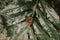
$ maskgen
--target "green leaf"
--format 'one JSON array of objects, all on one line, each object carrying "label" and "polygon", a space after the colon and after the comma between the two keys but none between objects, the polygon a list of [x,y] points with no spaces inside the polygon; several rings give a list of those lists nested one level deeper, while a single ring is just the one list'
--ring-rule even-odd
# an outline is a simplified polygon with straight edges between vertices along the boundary
[{"label": "green leaf", "polygon": [[[40,0],[40,3],[44,14],[42,14],[46,17],[47,14],[45,9],[46,7],[46,1],[44,0]],[[39,6],[40,6],[40,5],[39,4]],[[40,10],[40,7],[39,8]]]},{"label": "green leaf", "polygon": [[48,28],[49,28],[50,32],[53,32],[51,34],[53,39],[58,40],[59,40],[59,37],[56,30],[50,22],[42,15],[41,11],[37,9],[38,15],[40,15],[40,16]]},{"label": "green leaf", "polygon": [[34,23],[35,27],[36,26],[40,33],[43,33],[38,36],[40,36],[40,40],[49,40],[50,39],[48,35],[43,31],[36,21]]},{"label": "green leaf", "polygon": [[[32,12],[32,9],[28,9],[26,10],[25,10],[21,12],[19,12],[15,14],[11,14],[10,17],[13,18],[20,16],[25,16],[30,13]],[[28,13],[25,13],[26,11]],[[27,14],[25,15],[23,14]]]},{"label": "green leaf", "polygon": [[33,36],[33,40],[37,40],[37,37],[34,33],[31,27],[30,29]]},{"label": "green leaf", "polygon": [[8,29],[7,32],[7,36],[9,37],[13,36],[13,30],[12,29]]},{"label": "green leaf", "polygon": [[55,23],[57,31],[58,30],[60,30],[60,23]]},{"label": "green leaf", "polygon": [[10,37],[14,35],[15,33],[14,29],[18,26],[15,25],[11,25],[7,27],[7,36]]},{"label": "green leaf", "polygon": [[13,40],[18,40],[18,36],[19,37],[28,29],[28,25],[17,34],[16,35]]},{"label": "green leaf", "polygon": [[17,5],[19,5],[21,7],[25,7],[30,8],[34,6],[35,2],[27,1],[29,2],[22,1],[18,1]]},{"label": "green leaf", "polygon": [[5,16],[1,15],[0,14],[2,21],[3,26],[4,24],[4,28],[7,28],[7,20]]}]

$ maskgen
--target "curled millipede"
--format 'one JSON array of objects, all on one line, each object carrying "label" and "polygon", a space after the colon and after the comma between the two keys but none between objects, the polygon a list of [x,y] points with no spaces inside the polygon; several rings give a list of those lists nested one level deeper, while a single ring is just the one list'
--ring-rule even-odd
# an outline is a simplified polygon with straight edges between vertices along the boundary
[{"label": "curled millipede", "polygon": [[32,17],[28,17],[26,20],[26,24],[27,23],[30,25],[34,24],[33,23],[33,18]]}]

